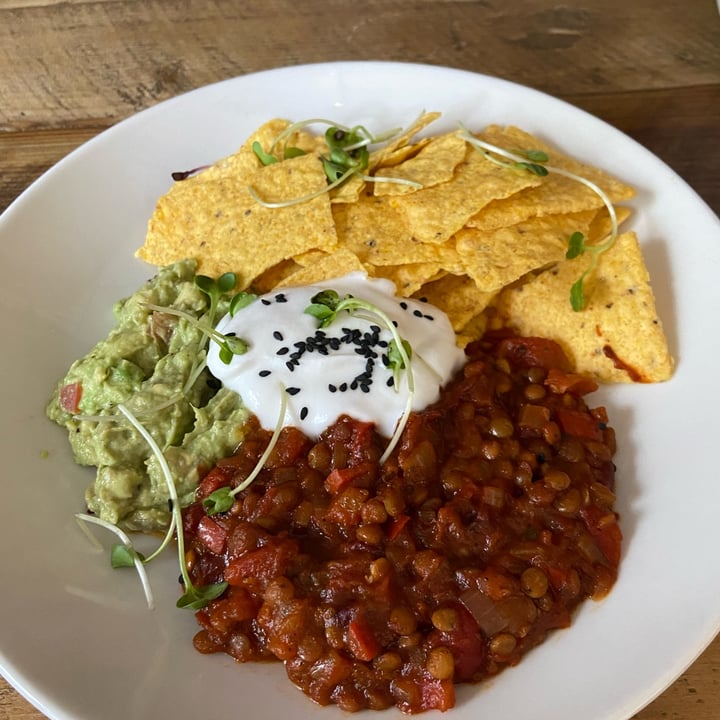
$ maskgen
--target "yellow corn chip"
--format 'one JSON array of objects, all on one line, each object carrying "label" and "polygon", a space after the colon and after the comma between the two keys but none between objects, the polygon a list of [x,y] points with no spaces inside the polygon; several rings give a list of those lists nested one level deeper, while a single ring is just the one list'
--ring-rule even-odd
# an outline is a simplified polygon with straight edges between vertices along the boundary
[{"label": "yellow corn chip", "polygon": [[539,177],[529,172],[520,172],[501,167],[485,158],[481,152],[469,147],[464,161],[458,165],[452,181],[444,183],[401,196],[393,197],[393,201],[406,215],[410,233],[422,242],[433,243],[444,243],[467,223],[469,219],[493,200],[510,196],[527,187],[538,185],[541,181]]},{"label": "yellow corn chip", "polygon": [[[365,272],[365,268],[355,254],[343,248],[339,248],[330,253],[322,253],[318,251],[312,251],[304,255],[306,263],[291,274],[285,277],[278,283],[277,287],[286,287],[311,284],[335,277],[341,277],[355,271]],[[308,262],[309,256],[313,256],[313,262]]]},{"label": "yellow corn chip", "polygon": [[573,232],[580,232],[588,236],[591,223],[596,215],[595,211],[534,218],[521,223],[489,232],[473,229],[464,229],[456,234],[456,249],[465,264],[466,271],[483,292],[494,292],[515,281],[530,271],[540,269],[563,259],[567,250],[569,239]]},{"label": "yellow corn chip", "polygon": [[327,187],[325,175],[315,156],[306,155],[257,169],[249,174],[233,174],[200,182],[185,181],[177,183],[160,199],[149,224],[144,246],[136,252],[139,257],[157,265],[165,265],[184,258],[197,258],[200,273],[216,276],[231,270],[238,274],[240,288],[246,288],[259,275],[283,260],[313,248],[330,251],[338,245],[327,193],[291,207],[270,208],[260,205],[251,195],[248,188],[252,186],[261,198],[272,201],[289,199],[310,194]]},{"label": "yellow corn chip", "polygon": [[599,257],[597,268],[585,281],[586,308],[580,312],[573,312],[569,302],[570,288],[587,266],[588,258],[584,256],[561,262],[556,267],[517,287],[502,290],[497,302],[498,317],[521,334],[540,336],[556,340],[563,348],[577,371],[587,373],[602,382],[654,382],[666,380],[672,375],[674,365],[656,308],[648,273],[635,234],[630,232],[619,235],[613,247]]},{"label": "yellow corn chip", "polygon": [[447,274],[440,278],[427,283],[414,293],[414,297],[424,299],[445,312],[448,316],[455,331],[460,332],[473,318],[481,313],[496,294],[480,291],[474,281],[466,275],[459,275]]},{"label": "yellow corn chip", "polygon": [[[537,216],[575,212],[601,207],[604,203],[599,195],[580,181],[551,171],[538,185],[524,190],[511,198],[495,200],[468,221],[469,226],[484,229],[503,227]],[[490,126],[477,136],[483,140],[511,152],[522,150],[541,150],[550,157],[545,165],[563,170],[585,178],[601,188],[613,203],[633,198],[635,190],[598,168],[583,164],[567,156],[535,137],[515,127]]]},{"label": "yellow corn chip", "polygon": [[[375,173],[375,177],[409,181],[420,184],[424,188],[430,187],[452,180],[455,169],[465,157],[467,149],[466,141],[456,133],[450,133],[434,138],[414,156],[402,163],[389,168],[380,169]],[[374,186],[375,196],[392,195],[399,195],[414,192],[418,189],[411,185],[388,181],[375,181]]]}]

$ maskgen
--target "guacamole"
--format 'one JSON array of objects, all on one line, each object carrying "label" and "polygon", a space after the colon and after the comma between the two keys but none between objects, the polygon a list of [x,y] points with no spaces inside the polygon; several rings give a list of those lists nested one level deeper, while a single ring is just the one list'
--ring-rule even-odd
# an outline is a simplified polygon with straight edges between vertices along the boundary
[{"label": "guacamole", "polygon": [[[87,509],[103,519],[131,531],[152,531],[165,529],[170,519],[168,486],[147,442],[116,408],[122,402],[155,439],[168,462],[182,505],[190,504],[201,475],[219,459],[232,453],[243,438],[243,427],[249,415],[238,394],[221,386],[203,365],[208,341],[200,329],[187,320],[160,310],[148,308],[148,304],[181,311],[200,319],[209,311],[209,297],[194,285],[196,262],[187,259],[159,270],[156,276],[133,295],[118,302],[113,308],[116,324],[106,339],[99,342],[86,356],[74,362],[63,379],[59,381],[47,407],[47,417],[66,428],[76,462],[97,468],[95,479],[86,492]],[[227,310],[221,301],[218,318]],[[214,325],[215,318],[203,318]]]}]

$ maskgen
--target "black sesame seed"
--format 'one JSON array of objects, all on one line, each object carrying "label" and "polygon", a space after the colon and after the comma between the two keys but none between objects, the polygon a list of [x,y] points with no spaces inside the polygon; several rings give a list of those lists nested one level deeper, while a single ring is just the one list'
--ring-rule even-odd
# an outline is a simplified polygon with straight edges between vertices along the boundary
[{"label": "black sesame seed", "polygon": [[419,318],[423,317],[423,313],[420,310],[416,309],[412,312],[414,316]]},{"label": "black sesame seed", "polygon": [[286,354],[289,352],[289,348],[286,346],[282,346],[276,353],[276,355],[281,356]]},{"label": "black sesame seed", "polygon": [[300,392],[300,388],[294,387],[289,387],[285,390],[287,394],[292,396],[296,395]]},{"label": "black sesame seed", "polygon": [[430,321],[434,321],[434,316],[427,314],[426,314],[422,316],[424,317],[424,318]]},{"label": "black sesame seed", "polygon": [[276,340],[281,341],[284,339],[282,333],[279,331],[277,330],[273,332],[273,336]]},{"label": "black sesame seed", "polygon": [[295,363],[292,361],[287,361],[286,364],[287,369],[291,372],[293,372],[295,367]]},{"label": "black sesame seed", "polygon": [[287,298],[285,294],[281,293],[277,295],[276,294],[275,299],[277,303],[285,303],[287,302]]},{"label": "black sesame seed", "polygon": [[262,304],[266,306],[267,306],[271,305],[271,301],[267,300],[266,298],[262,298],[261,301]]},{"label": "black sesame seed", "polygon": [[338,392],[337,391],[337,387],[333,384],[329,384],[328,386],[328,390],[332,393]]},{"label": "black sesame seed", "polygon": [[346,392],[348,388],[348,384],[345,382],[339,386],[339,390],[342,392]]},{"label": "black sesame seed", "polygon": [[302,420],[306,419],[306,418],[308,414],[308,408],[305,406],[301,409],[300,414],[300,419]]},{"label": "black sesame seed", "polygon": [[268,370],[262,370],[258,373],[260,377],[266,377],[270,375],[272,371]]},{"label": "black sesame seed", "polygon": [[386,385],[389,387],[393,387],[394,385],[394,377],[392,376],[390,376],[386,382]]},{"label": "black sesame seed", "polygon": [[231,331],[225,334],[226,337],[236,337],[237,335],[236,333]]},{"label": "black sesame seed", "polygon": [[404,310],[407,310],[408,308],[408,304],[405,302],[403,301],[399,303],[400,307]]}]

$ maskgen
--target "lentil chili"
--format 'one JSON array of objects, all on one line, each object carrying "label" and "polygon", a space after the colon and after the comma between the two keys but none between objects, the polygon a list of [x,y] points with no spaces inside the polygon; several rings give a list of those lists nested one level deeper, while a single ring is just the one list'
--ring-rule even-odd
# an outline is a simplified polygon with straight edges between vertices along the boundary
[{"label": "lentil chili", "polygon": [[587,598],[601,599],[615,584],[622,538],[614,509],[615,437],[603,407],[590,409],[582,396],[596,388],[592,381],[569,372],[566,357],[554,342],[499,333],[468,346],[466,365],[433,406],[411,416],[398,447],[383,467],[378,464],[384,442],[372,425],[341,416],[315,443],[293,427],[286,427],[257,481],[238,496],[230,512],[208,517],[200,501],[218,487],[238,485],[252,469],[271,435],[255,425],[236,454],[220,462],[201,482],[197,501],[184,512],[184,529],[189,540],[186,560],[194,583],[229,582],[226,593],[195,614],[201,627],[193,642],[201,653],[225,652],[239,661],[281,660],[291,681],[319,704],[335,703],[347,711],[396,707],[409,713],[453,707],[456,683],[478,682],[515,664],[552,629],[569,627],[574,608]]}]

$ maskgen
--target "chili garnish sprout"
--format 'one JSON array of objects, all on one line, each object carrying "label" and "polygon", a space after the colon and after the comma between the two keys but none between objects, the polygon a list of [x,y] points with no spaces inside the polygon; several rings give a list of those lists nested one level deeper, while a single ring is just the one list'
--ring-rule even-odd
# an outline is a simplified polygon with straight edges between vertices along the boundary
[{"label": "chili garnish sprout", "polygon": [[129,536],[119,527],[94,515],[86,513],[76,513],[75,516],[80,526],[93,543],[98,543],[87,529],[87,524],[94,524],[103,528],[116,535],[120,540],[122,544],[113,546],[111,553],[111,562],[113,567],[119,567],[134,566],[140,579],[148,606],[151,611],[156,607],[149,580],[144,566],[145,560],[141,554],[135,549]]},{"label": "chili garnish sprout", "polygon": [[155,557],[167,547],[174,531],[176,536],[179,562],[182,580],[185,587],[185,592],[178,600],[176,604],[178,608],[185,608],[195,610],[202,608],[210,601],[220,596],[226,589],[228,583],[222,582],[199,587],[194,586],[188,572],[185,560],[185,549],[181,507],[173,477],[163,453],[150,433],[124,405],[120,404],[117,408],[127,419],[148,444],[160,467],[169,492],[169,499],[168,504],[171,511],[171,520],[164,539],[159,548],[143,562],[148,562]]},{"label": "chili garnish sprout", "polygon": [[251,147],[264,166],[282,161],[277,155],[277,148],[282,144],[282,160],[305,154],[302,149],[287,146],[287,141],[294,132],[313,124],[323,124],[328,126],[324,137],[330,153],[320,156],[328,183],[325,187],[314,192],[295,198],[277,201],[270,201],[261,197],[253,186],[249,186],[248,191],[257,203],[267,208],[282,208],[306,202],[321,196],[338,187],[354,176],[368,182],[382,182],[400,184],[421,188],[421,184],[405,178],[375,177],[364,172],[369,167],[370,155],[368,148],[371,144],[386,142],[402,132],[402,128],[396,128],[375,136],[364,125],[345,126],[323,118],[314,118],[294,123],[281,132],[273,143],[268,152],[264,151],[257,140]]},{"label": "chili garnish sprout", "polygon": [[408,394],[406,405],[399,419],[392,437],[380,460],[381,465],[388,459],[398,442],[407,423],[411,411],[415,388],[411,363],[412,349],[409,343],[401,337],[395,325],[389,316],[377,306],[367,301],[348,295],[341,299],[336,290],[328,289],[320,292],[311,298],[311,303],[304,311],[318,320],[320,328],[328,327],[342,311],[352,314],[359,310],[368,312],[380,321],[391,334],[393,338],[388,350],[388,366],[393,370],[394,388],[397,393],[399,389],[399,373],[404,368],[407,376]]},{"label": "chili garnish sprout", "polygon": [[[584,185],[598,195],[607,209],[611,224],[611,230],[603,241],[594,245],[586,244],[584,236],[578,232],[572,234],[568,241],[566,259],[572,259],[586,253],[590,253],[590,262],[578,279],[571,285],[570,302],[573,311],[580,311],[587,305],[583,287],[585,279],[595,269],[600,255],[611,248],[618,236],[618,223],[617,216],[613,203],[603,189],[587,178],[567,170],[547,164],[550,158],[543,151],[527,150],[513,152],[486,142],[475,136],[461,123],[460,136],[477,149],[481,151],[488,160],[512,169],[528,171],[541,176],[554,173],[576,181]],[[501,156],[502,160],[495,156]]]},{"label": "chili garnish sprout", "polygon": [[[227,587],[227,583],[219,583],[198,587],[193,585],[185,562],[185,549],[181,507],[175,484],[168,463],[154,438],[125,405],[119,404],[117,409],[146,441],[158,463],[167,486],[169,495],[168,504],[171,514],[171,519],[162,542],[152,554],[144,556],[136,550],[129,536],[118,526],[93,515],[82,513],[75,514],[79,522],[96,524],[113,533],[120,539],[121,543],[113,546],[111,550],[111,563],[114,568],[135,567],[140,578],[149,608],[154,609],[155,605],[149,581],[144,567],[163,552],[176,535],[180,569],[185,592],[177,601],[177,607],[197,610],[222,594]],[[112,416],[116,421],[119,416]]]},{"label": "chili garnish sprout", "polygon": [[280,402],[280,408],[277,421],[272,435],[267,445],[250,474],[238,485],[232,489],[226,486],[219,488],[207,496],[202,503],[208,515],[212,515],[229,510],[234,502],[234,497],[252,484],[260,473],[277,443],[283,427],[287,408],[287,392],[281,385]]}]

